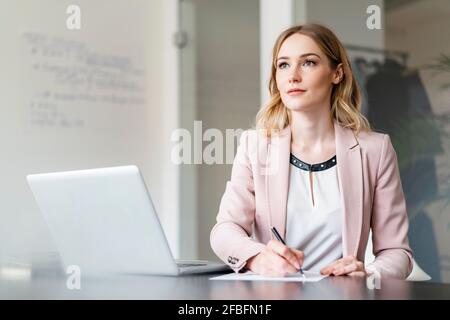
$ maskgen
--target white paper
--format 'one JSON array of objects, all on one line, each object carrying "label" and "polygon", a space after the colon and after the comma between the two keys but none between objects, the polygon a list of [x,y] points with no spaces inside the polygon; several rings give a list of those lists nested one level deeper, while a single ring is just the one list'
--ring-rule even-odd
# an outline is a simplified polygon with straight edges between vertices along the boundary
[{"label": "white paper", "polygon": [[327,276],[316,272],[304,271],[304,278],[301,273],[298,273],[287,275],[284,277],[276,277],[262,276],[257,274],[250,271],[243,273],[234,273],[226,274],[221,276],[210,278],[210,280],[235,280],[258,281],[273,281],[296,282],[316,282],[321,280]]}]

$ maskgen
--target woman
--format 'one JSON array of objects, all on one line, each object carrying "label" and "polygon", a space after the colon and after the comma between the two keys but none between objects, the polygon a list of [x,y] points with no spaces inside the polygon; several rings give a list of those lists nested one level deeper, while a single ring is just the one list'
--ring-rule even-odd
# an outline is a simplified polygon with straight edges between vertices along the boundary
[{"label": "woman", "polygon": [[[332,31],[318,24],[307,24],[286,29],[278,38],[273,49],[273,61],[269,86],[271,100],[257,115],[257,129],[243,132],[233,166],[232,175],[222,198],[216,224],[211,231],[210,240],[213,251],[235,271],[250,270],[261,275],[282,276],[298,272],[301,268],[329,275],[364,275],[375,272],[381,276],[406,278],[412,270],[412,253],[407,240],[408,222],[405,202],[400,179],[396,155],[388,135],[372,132],[368,122],[360,112],[360,92],[354,77],[344,48]],[[365,250],[371,228],[373,248],[376,260],[368,266],[363,265]],[[286,244],[275,239],[272,227],[277,230]]]}]

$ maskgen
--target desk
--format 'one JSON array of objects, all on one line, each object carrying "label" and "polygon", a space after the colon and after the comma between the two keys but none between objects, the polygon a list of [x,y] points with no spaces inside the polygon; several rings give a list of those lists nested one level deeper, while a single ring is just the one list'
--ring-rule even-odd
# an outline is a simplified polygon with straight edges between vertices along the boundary
[{"label": "desk", "polygon": [[220,273],[174,277],[143,275],[124,275],[96,277],[81,275],[81,290],[69,290],[66,285],[67,277],[55,264],[54,268],[34,265],[28,278],[7,279],[3,275],[0,279],[0,299],[141,299],[190,300],[231,299],[235,300],[282,299],[365,299],[369,300],[386,299],[450,299],[450,284],[441,284],[426,282],[413,282],[391,279],[382,279],[380,289],[369,289],[365,278],[351,277],[329,277],[315,283],[280,282],[220,281],[212,281],[208,279]]}]

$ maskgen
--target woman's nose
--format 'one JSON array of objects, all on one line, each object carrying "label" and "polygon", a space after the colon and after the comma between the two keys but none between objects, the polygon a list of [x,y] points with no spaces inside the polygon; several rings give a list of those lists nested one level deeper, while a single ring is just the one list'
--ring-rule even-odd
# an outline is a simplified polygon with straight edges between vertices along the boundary
[{"label": "woman's nose", "polygon": [[291,83],[300,82],[301,80],[301,76],[299,70],[295,69],[294,69],[289,76],[289,83]]}]

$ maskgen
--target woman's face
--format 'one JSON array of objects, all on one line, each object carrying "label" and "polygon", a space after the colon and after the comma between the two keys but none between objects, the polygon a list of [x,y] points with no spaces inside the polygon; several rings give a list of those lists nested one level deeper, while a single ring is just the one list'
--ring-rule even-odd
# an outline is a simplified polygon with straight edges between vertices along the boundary
[{"label": "woman's face", "polygon": [[328,59],[311,37],[300,34],[293,34],[284,41],[278,53],[276,64],[276,83],[281,96],[282,101],[287,108],[293,111],[307,111],[319,108],[330,107],[330,102],[331,92],[333,84],[339,83],[342,69],[341,64],[335,71],[331,69]]}]

